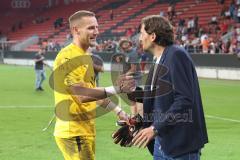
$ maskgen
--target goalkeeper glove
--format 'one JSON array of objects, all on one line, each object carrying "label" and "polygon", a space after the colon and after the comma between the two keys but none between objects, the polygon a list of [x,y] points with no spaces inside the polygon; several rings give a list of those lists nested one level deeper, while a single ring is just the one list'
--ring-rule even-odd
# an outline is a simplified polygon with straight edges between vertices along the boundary
[{"label": "goalkeeper glove", "polygon": [[138,133],[140,129],[142,129],[143,124],[143,120],[141,116],[138,113],[137,115],[129,119],[129,123],[126,123],[121,126],[117,131],[113,133],[112,138],[114,139],[114,143],[116,144],[120,144],[120,146],[125,147],[129,147],[133,144],[131,143],[134,136]]}]

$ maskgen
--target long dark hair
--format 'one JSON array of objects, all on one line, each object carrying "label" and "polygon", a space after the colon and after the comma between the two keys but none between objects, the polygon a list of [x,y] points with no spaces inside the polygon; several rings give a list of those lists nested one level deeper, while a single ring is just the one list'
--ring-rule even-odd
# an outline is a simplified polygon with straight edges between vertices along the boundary
[{"label": "long dark hair", "polygon": [[153,41],[157,44],[165,47],[174,43],[174,34],[173,27],[168,20],[164,17],[157,15],[152,15],[150,16],[144,17],[141,22],[140,29],[143,24],[144,24],[144,28],[147,33],[150,34],[155,33],[156,37],[157,38]]}]

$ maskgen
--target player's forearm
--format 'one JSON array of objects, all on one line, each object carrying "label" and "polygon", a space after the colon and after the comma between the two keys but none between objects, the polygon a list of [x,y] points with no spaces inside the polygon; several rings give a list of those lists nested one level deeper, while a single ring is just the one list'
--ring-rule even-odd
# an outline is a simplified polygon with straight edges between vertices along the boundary
[{"label": "player's forearm", "polygon": [[70,95],[75,96],[78,100],[78,101],[82,103],[99,100],[116,94],[123,93],[129,93],[134,91],[136,87],[135,81],[132,76],[129,76],[123,75],[119,77],[116,82],[117,86],[113,86],[102,88],[89,88],[87,87],[89,86],[84,83],[80,83],[72,85],[67,89]]},{"label": "player's forearm", "polygon": [[119,113],[123,111],[121,107],[112,102],[110,99],[107,98],[102,100],[97,101],[97,104],[101,107],[105,109],[107,111],[112,111],[117,115],[121,114]]},{"label": "player's forearm", "polygon": [[111,100],[107,98],[99,101],[97,101],[97,104],[104,108],[105,110],[109,112],[111,111],[116,114],[116,117],[117,115],[119,119],[125,121],[125,122],[129,120],[129,115],[119,106],[111,101]]},{"label": "player's forearm", "polygon": [[121,93],[120,87],[116,87],[112,86],[103,88],[88,88],[77,85],[72,85],[68,90],[68,92],[77,99],[80,103],[84,103],[88,102],[95,101],[107,98],[108,97],[116,94]]}]

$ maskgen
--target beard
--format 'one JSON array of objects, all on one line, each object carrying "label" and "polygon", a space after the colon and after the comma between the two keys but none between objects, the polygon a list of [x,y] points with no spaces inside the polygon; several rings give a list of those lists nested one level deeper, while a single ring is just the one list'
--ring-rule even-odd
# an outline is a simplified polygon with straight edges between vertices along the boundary
[{"label": "beard", "polygon": [[90,40],[89,45],[91,47],[93,47],[97,45],[97,42],[95,41]]},{"label": "beard", "polygon": [[144,52],[152,53],[154,46],[154,44],[152,42],[148,47],[144,48],[143,49]]}]

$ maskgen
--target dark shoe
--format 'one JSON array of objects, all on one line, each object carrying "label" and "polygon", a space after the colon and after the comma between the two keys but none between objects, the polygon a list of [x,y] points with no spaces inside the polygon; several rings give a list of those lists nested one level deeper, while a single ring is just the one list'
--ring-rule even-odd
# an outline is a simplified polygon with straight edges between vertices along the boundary
[{"label": "dark shoe", "polygon": [[43,91],[45,90],[41,87],[37,88],[36,87],[36,91]]}]

